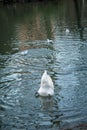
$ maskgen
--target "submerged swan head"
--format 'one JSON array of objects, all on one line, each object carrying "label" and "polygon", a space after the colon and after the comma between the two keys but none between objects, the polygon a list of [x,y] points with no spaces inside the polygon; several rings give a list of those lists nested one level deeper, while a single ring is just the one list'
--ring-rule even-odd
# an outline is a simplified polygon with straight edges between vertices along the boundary
[{"label": "submerged swan head", "polygon": [[40,87],[38,91],[38,94],[41,96],[50,96],[54,95],[54,87],[51,77],[48,75],[46,70],[45,70],[41,78],[41,82]]}]

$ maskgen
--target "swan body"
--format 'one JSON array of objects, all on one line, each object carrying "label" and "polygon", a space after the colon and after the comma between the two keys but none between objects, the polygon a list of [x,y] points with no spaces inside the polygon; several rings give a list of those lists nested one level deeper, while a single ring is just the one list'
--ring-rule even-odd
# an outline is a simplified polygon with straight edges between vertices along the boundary
[{"label": "swan body", "polygon": [[54,87],[51,77],[48,75],[46,70],[45,70],[42,76],[41,80],[41,84],[39,90],[38,89],[38,94],[41,96],[50,96],[54,95]]},{"label": "swan body", "polygon": [[70,29],[66,28],[66,33],[69,33],[69,30]]},{"label": "swan body", "polygon": [[53,43],[53,40],[47,39],[47,43]]}]

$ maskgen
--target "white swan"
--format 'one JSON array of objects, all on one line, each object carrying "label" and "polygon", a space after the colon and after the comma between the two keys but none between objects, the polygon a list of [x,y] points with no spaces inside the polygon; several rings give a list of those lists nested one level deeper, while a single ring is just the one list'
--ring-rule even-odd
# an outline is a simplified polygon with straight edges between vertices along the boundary
[{"label": "white swan", "polygon": [[42,76],[41,80],[41,84],[39,90],[38,89],[38,94],[41,96],[50,96],[54,95],[54,87],[51,77],[48,75],[46,70],[45,70]]},{"label": "white swan", "polygon": [[47,39],[47,43],[53,43],[53,40]]},{"label": "white swan", "polygon": [[66,28],[65,32],[66,30],[66,33],[69,33],[70,32],[68,28]]}]

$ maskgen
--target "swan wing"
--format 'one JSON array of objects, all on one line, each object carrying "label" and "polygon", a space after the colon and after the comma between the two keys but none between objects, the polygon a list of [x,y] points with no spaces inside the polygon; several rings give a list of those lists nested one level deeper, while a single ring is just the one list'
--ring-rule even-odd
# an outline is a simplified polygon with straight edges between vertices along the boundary
[{"label": "swan wing", "polygon": [[41,86],[48,86],[53,89],[54,89],[54,87],[53,82],[51,78],[47,73],[47,71],[45,71],[42,76],[41,81]]}]

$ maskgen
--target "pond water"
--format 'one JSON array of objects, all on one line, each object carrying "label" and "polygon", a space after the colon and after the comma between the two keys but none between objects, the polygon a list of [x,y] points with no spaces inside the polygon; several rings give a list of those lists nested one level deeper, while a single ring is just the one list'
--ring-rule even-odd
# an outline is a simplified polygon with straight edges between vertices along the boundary
[{"label": "pond water", "polygon": [[[56,3],[47,2],[22,4],[16,4],[4,6],[0,3],[0,130],[50,130],[65,130],[77,128],[78,130],[80,126],[84,126],[87,130],[87,0],[81,1],[80,0],[78,5],[78,1],[71,0],[61,0]],[[49,75],[51,76],[54,83],[55,89],[55,95],[51,98],[46,97],[45,99],[41,97],[37,98],[35,96],[35,92],[39,89],[41,77],[45,69],[47,70]]]}]

